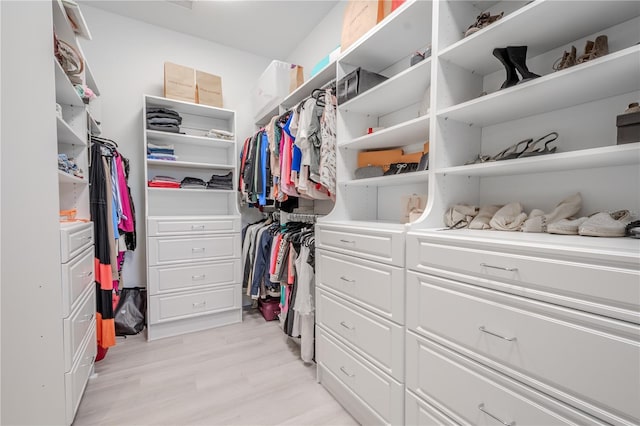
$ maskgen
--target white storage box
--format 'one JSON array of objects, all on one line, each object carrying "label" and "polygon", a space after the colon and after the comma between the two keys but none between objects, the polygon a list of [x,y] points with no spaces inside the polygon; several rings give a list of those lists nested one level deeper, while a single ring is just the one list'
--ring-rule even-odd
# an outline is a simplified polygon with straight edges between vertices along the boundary
[{"label": "white storage box", "polygon": [[254,118],[256,121],[264,117],[267,112],[277,107],[280,102],[289,94],[290,72],[292,64],[280,61],[273,60],[259,78],[257,84],[252,93],[252,102]]}]

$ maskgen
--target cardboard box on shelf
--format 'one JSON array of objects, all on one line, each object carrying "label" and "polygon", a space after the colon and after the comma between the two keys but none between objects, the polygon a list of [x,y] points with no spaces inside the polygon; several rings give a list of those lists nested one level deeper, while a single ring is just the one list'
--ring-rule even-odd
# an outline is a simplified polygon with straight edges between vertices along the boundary
[{"label": "cardboard box on shelf", "polygon": [[387,150],[361,151],[358,154],[358,167],[365,167],[369,165],[382,167],[384,171],[389,171],[390,164],[402,162],[403,150],[401,149],[389,149]]},{"label": "cardboard box on shelf", "polygon": [[303,68],[302,66],[292,64],[290,71],[290,78],[289,93],[292,93],[294,91],[304,83],[304,79]]},{"label": "cardboard box on shelf", "polygon": [[180,65],[169,62],[164,62],[164,97],[166,98],[195,103],[196,97],[195,72],[193,68]]},{"label": "cardboard box on shelf", "polygon": [[345,10],[342,28],[341,43],[341,48],[343,52],[350,46],[389,14],[392,8],[392,0],[375,0],[371,1],[353,0],[349,0]]},{"label": "cardboard box on shelf", "polygon": [[222,108],[223,108],[222,81],[221,77],[198,70],[196,70],[196,103]]}]

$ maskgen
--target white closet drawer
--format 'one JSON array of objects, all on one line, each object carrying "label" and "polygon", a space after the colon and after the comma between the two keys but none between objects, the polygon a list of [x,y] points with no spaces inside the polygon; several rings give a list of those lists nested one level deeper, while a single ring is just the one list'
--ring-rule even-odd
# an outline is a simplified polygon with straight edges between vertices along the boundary
[{"label": "white closet drawer", "polygon": [[527,252],[516,253],[513,247],[495,244],[488,249],[486,244],[467,238],[462,243],[454,239],[449,245],[447,239],[430,236],[408,234],[407,239],[407,267],[411,269],[514,293],[520,295],[640,324],[640,277],[639,258],[635,258],[635,263],[611,262],[604,256],[582,260],[578,257],[582,251],[569,249],[562,253],[549,253],[537,248],[527,247]]},{"label": "white closet drawer", "polygon": [[206,237],[154,237],[148,239],[149,259],[150,266],[177,263],[183,263],[197,261],[202,261],[215,260],[227,258],[240,258],[240,235],[237,234]]},{"label": "white closet drawer", "polygon": [[95,289],[91,285],[82,295],[81,301],[69,317],[63,320],[65,371],[69,371],[80,354],[80,348],[82,343],[85,339],[88,332],[95,324],[96,300]]},{"label": "white closet drawer", "polygon": [[640,327],[636,325],[452,281],[409,272],[407,276],[407,326],[439,341],[451,342],[470,356],[542,389],[546,392],[591,412],[595,410],[612,413],[621,413],[636,424],[640,417]]},{"label": "white closet drawer", "polygon": [[404,266],[404,233],[400,231],[369,229],[324,225],[318,225],[316,232],[316,246],[322,248],[332,250],[351,255],[359,256],[381,262],[399,266]]},{"label": "white closet drawer", "polygon": [[394,424],[403,424],[404,410],[404,386],[378,370],[373,365],[369,363],[332,337],[321,327],[317,327],[316,356],[317,362],[335,375],[387,423]]},{"label": "white closet drawer", "polygon": [[62,273],[62,314],[64,318],[68,317],[71,311],[76,307],[80,297],[87,287],[93,286],[94,280],[94,250],[92,245],[68,263],[62,265],[61,269]]},{"label": "white closet drawer", "polygon": [[179,235],[221,233],[227,233],[240,232],[241,228],[240,220],[240,216],[218,217],[170,217],[157,216],[148,218],[148,236],[155,236]]},{"label": "white closet drawer", "polygon": [[78,357],[71,370],[65,374],[66,413],[67,424],[71,424],[73,420],[81,399],[96,356],[97,347],[95,335],[95,323],[87,334],[86,338],[83,342]]},{"label": "white closet drawer", "polygon": [[317,256],[316,281],[317,285],[336,292],[353,302],[366,308],[384,317],[400,324],[404,324],[404,314],[405,272],[403,268],[395,267],[321,250],[316,250]]},{"label": "white closet drawer", "polygon": [[61,242],[61,263],[65,263],[93,244],[93,222],[87,223],[64,223],[60,224]]},{"label": "white closet drawer", "polygon": [[509,378],[430,341],[416,336],[412,333],[407,333],[407,388],[421,397],[445,407],[467,424],[485,424],[542,425],[575,424],[605,424],[585,414]]},{"label": "white closet drawer", "polygon": [[405,394],[405,424],[414,426],[421,425],[433,425],[454,426],[459,424],[440,411],[411,392],[407,390]]},{"label": "white closet drawer", "polygon": [[334,296],[318,288],[316,302],[316,322],[333,332],[358,349],[359,354],[367,358],[379,368],[399,381],[404,381],[404,355],[402,350],[404,343],[404,328],[387,320],[377,317],[361,308],[348,302],[340,301]]},{"label": "white closet drawer", "polygon": [[152,324],[209,314],[239,308],[241,296],[240,293],[240,285],[236,285],[228,287],[218,288],[205,291],[192,292],[184,294],[153,296],[150,297],[150,323]]},{"label": "white closet drawer", "polygon": [[164,294],[179,291],[195,289],[200,287],[229,285],[240,283],[241,279],[240,274],[240,259],[231,259],[229,260],[184,266],[158,266],[149,268],[149,287],[150,295]]}]

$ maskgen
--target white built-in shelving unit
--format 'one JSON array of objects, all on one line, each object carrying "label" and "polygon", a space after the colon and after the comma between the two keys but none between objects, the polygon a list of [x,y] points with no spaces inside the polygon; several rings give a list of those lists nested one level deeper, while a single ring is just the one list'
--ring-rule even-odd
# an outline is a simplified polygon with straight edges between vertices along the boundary
[{"label": "white built-in shelving unit", "polygon": [[[640,421],[638,380],[640,360],[640,241],[628,238],[596,238],[535,233],[444,229],[444,212],[454,204],[502,205],[519,200],[527,212],[535,208],[548,212],[567,197],[579,191],[584,199],[579,215],[624,209],[640,215],[640,142],[616,146],[616,116],[640,96],[640,3],[621,1],[407,1],[340,55],[337,64],[338,79],[357,67],[387,76],[387,81],[338,106],[338,190],[335,210],[317,222],[317,359],[319,381],[363,424],[474,424],[497,421],[507,424],[600,423],[635,424]],[[429,140],[429,171],[354,180],[358,151],[388,148],[418,149]],[[506,72],[492,53],[496,47],[528,45],[527,66],[542,77],[500,91]],[[541,137],[555,130],[557,153],[532,157],[468,165],[479,155],[493,155],[523,139]],[[585,42],[607,34],[610,54],[554,73],[552,66],[573,44],[581,55]],[[427,206],[420,219],[410,224],[401,223],[402,197],[411,193],[428,194]],[[465,39],[464,33],[482,11],[505,16]],[[409,67],[409,56],[431,44],[432,57]],[[430,87],[429,111],[425,113],[421,95]],[[373,134],[364,134],[367,127],[384,127]],[[398,332],[404,336],[401,344],[395,344]]]},{"label": "white built-in shelving unit", "polygon": [[186,177],[199,178],[206,182],[215,174],[222,175],[232,172],[232,186],[228,190],[197,188],[163,188],[145,187],[145,202],[147,238],[148,294],[148,317],[147,336],[149,340],[225,325],[241,321],[240,232],[240,214],[237,203],[237,160],[236,141],[206,137],[207,130],[216,129],[235,133],[236,121],[235,111],[147,95],[143,99],[143,118],[149,108],[162,107],[174,110],[182,117],[181,134],[147,129],[144,124],[144,156],[147,157],[147,144],[172,145],[176,156],[176,161],[149,159],[145,161],[145,175],[148,181],[155,176],[169,176],[181,181]]}]

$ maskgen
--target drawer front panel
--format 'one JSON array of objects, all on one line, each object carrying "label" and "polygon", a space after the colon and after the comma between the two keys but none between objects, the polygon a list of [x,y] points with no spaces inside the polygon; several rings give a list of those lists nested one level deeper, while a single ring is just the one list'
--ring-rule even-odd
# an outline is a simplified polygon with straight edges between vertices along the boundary
[{"label": "drawer front panel", "polygon": [[317,250],[318,256],[316,262],[317,284],[348,297],[350,301],[354,302],[371,310],[384,317],[400,324],[404,324],[404,269],[363,260],[322,250]]},{"label": "drawer front panel", "polygon": [[184,318],[208,314],[233,309],[240,308],[240,285],[236,285],[228,287],[217,288],[206,291],[201,291],[185,294],[154,296],[150,296],[150,321],[152,324]]},{"label": "drawer front panel", "polygon": [[91,222],[85,224],[70,226],[65,226],[61,227],[61,262],[66,263],[74,257],[93,244],[93,225]]},{"label": "drawer front panel", "polygon": [[94,281],[94,251],[92,245],[71,261],[62,265],[62,301],[63,317],[68,317],[71,312],[76,306],[79,301],[80,295],[84,292],[86,288],[93,285]]},{"label": "drawer front panel", "polygon": [[85,339],[89,329],[94,327],[96,310],[95,289],[91,286],[82,296],[81,301],[69,317],[63,320],[65,355],[65,371],[69,371],[72,367],[72,365],[78,358],[81,345]]},{"label": "drawer front panel", "polygon": [[66,416],[67,424],[71,424],[73,420],[81,399],[90,373],[95,359],[97,348],[95,334],[95,325],[94,323],[87,334],[87,338],[82,342],[82,346],[78,358],[69,372],[65,374],[66,411]]},{"label": "drawer front panel", "polygon": [[426,339],[407,333],[407,388],[418,395],[445,407],[468,424],[505,424],[528,425],[590,424],[599,423],[595,419],[569,407],[519,383],[478,364]]},{"label": "drawer front panel", "polygon": [[381,417],[388,423],[397,424],[403,424],[404,408],[404,388],[402,384],[378,371],[371,365],[326,333],[322,327],[317,327],[317,361],[336,376]]},{"label": "drawer front panel", "polygon": [[187,266],[158,266],[149,268],[149,287],[150,295],[162,294],[185,290],[195,289],[201,287],[212,286],[231,285],[241,282],[240,271],[240,259],[231,259],[224,261],[219,261],[211,263],[191,265]]},{"label": "drawer front panel", "polygon": [[223,235],[212,237],[183,238],[179,237],[157,237],[149,238],[149,257],[150,265],[159,265],[175,263],[184,263],[196,261],[216,260],[227,258],[240,257],[240,234],[233,234],[231,235]]},{"label": "drawer front panel", "polygon": [[148,219],[148,236],[155,236],[178,235],[192,235],[216,233],[229,233],[240,232],[240,217],[211,218],[205,217],[152,217]]},{"label": "drawer front panel", "polygon": [[546,392],[559,394],[561,398],[591,401],[605,411],[626,413],[636,420],[640,417],[640,351],[640,330],[637,326],[539,302],[438,278],[409,273],[407,295],[407,326],[426,335],[431,333],[469,350],[512,371],[547,385]]},{"label": "drawer front panel", "polygon": [[369,230],[359,230],[355,228],[331,227],[319,226],[316,232],[316,245],[321,248],[338,251],[346,254],[360,256],[381,262],[399,266],[404,266],[404,234],[401,232]]},{"label": "drawer front panel", "polygon": [[401,349],[404,344],[404,328],[391,322],[376,317],[372,314],[350,303],[340,301],[334,296],[318,288],[317,297],[317,322],[330,330],[360,350],[362,355],[366,357],[378,367],[399,381],[404,381],[404,357]]},{"label": "drawer front panel", "polygon": [[433,425],[454,426],[459,424],[445,415],[431,405],[407,390],[405,396],[405,420],[407,425]]},{"label": "drawer front panel", "polygon": [[[485,286],[541,300],[640,324],[640,270],[637,263],[635,267],[623,268],[591,262],[583,263],[555,258],[530,256],[490,250],[479,246],[475,247],[471,241],[464,247],[448,245],[422,236],[407,235],[407,265],[409,269],[431,273],[471,283],[480,283]],[[510,284],[505,287],[502,283]]]}]

